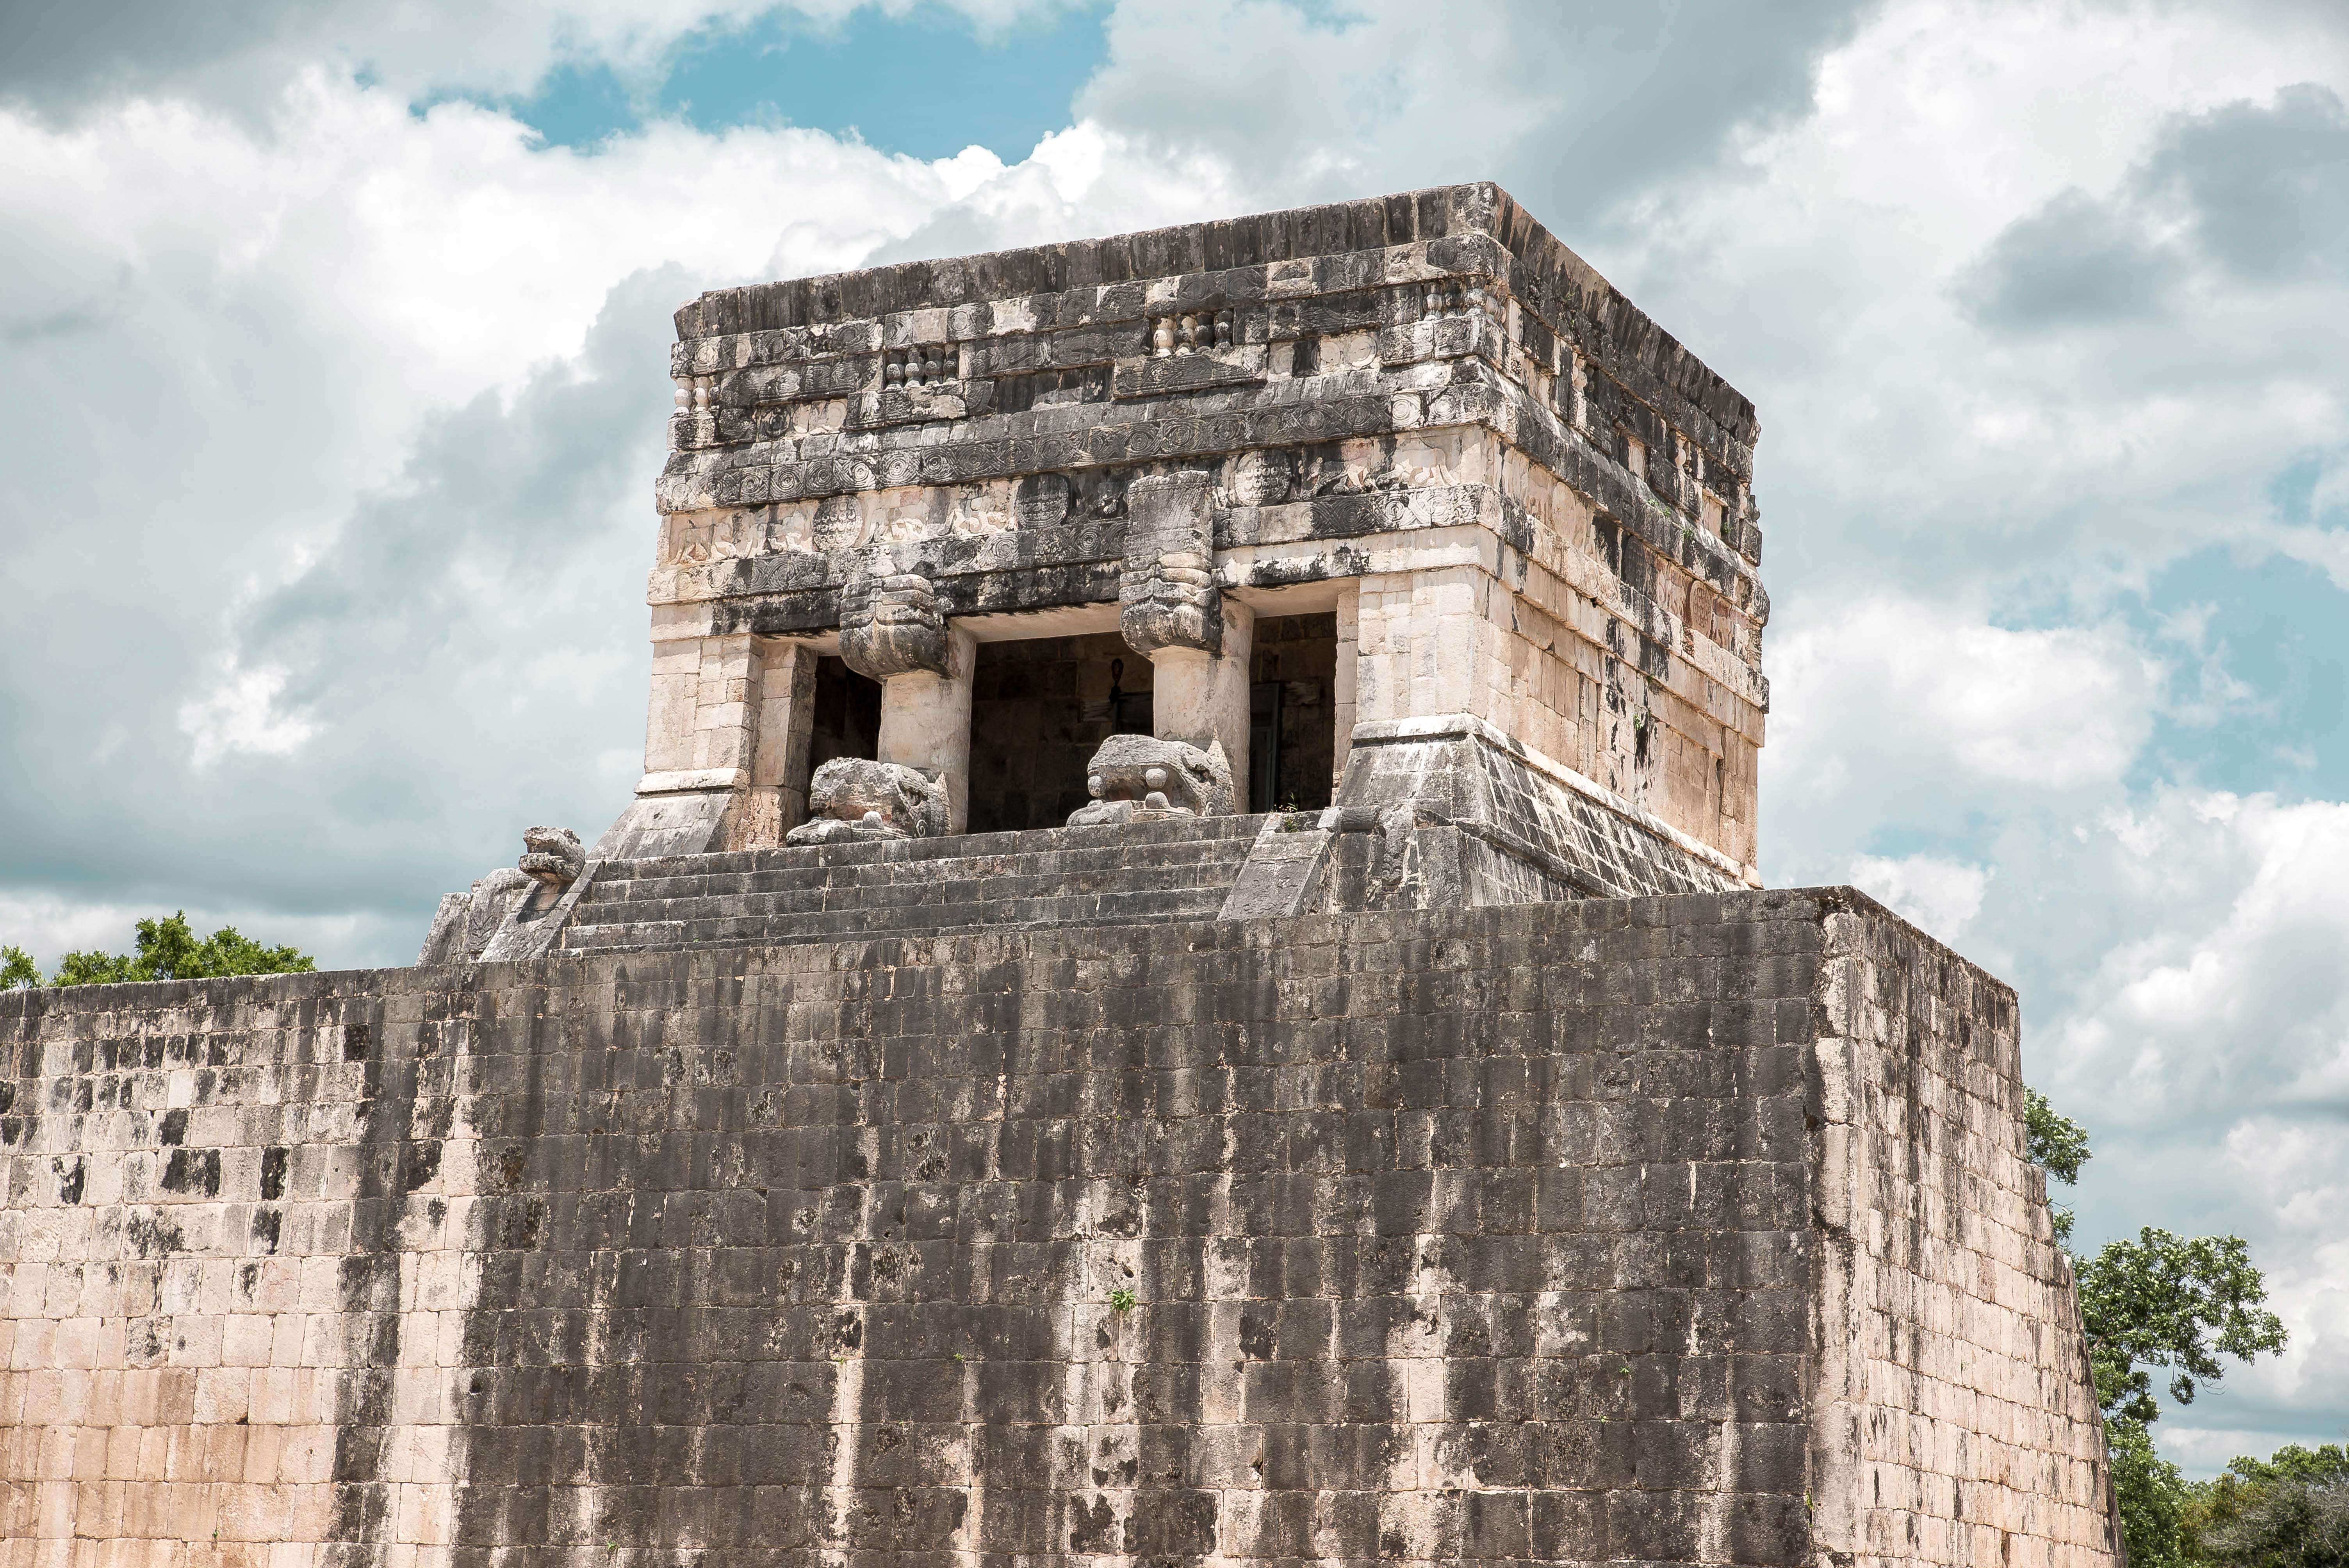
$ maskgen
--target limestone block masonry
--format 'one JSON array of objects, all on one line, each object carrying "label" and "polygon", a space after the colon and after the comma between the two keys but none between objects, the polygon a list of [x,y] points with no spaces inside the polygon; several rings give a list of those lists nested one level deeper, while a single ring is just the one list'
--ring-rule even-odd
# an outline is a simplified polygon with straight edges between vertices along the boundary
[{"label": "limestone block masonry", "polygon": [[1293,1568],[1310,1563],[2114,1568],[2120,1556],[2073,1282],[2025,1145],[2015,995],[1851,890],[1761,891],[1753,824],[1765,710],[1751,406],[1487,183],[1141,234],[724,291],[679,311],[669,454],[660,480],[645,773],[596,841],[533,826],[520,860],[446,897],[412,969],[0,993],[0,1568]]},{"label": "limestone block masonry", "polygon": [[[1854,892],[1812,890],[820,942],[0,995],[0,1566],[873,1568],[1339,1562],[2104,1565],[2117,1561],[2071,1283],[2024,1141],[2013,995]],[[827,848],[847,877],[883,850]]]},{"label": "limestone block masonry", "polygon": [[[968,820],[969,687],[947,647],[1114,632],[1152,670],[1153,734],[1223,754],[1245,797],[1251,777],[1251,629],[1258,617],[1335,616],[1337,805],[1360,819],[1454,820],[1442,795],[1381,792],[1434,767],[1408,754],[1357,776],[1342,766],[1365,741],[1419,753],[1431,723],[1498,742],[1481,767],[1514,772],[1508,792],[1548,800],[1484,838],[1511,866],[1463,887],[1640,891],[1756,885],[1756,767],[1767,709],[1753,406],[1489,182],[1141,233],[724,290],[678,311],[668,458],[655,490],[661,519],[648,587],[654,650],[644,782],[595,852],[598,861],[777,846],[805,814],[815,692],[791,661],[835,655],[883,684],[880,759],[919,768],[947,788],[955,831]],[[1604,869],[1579,858],[1592,836],[1641,841]]]}]

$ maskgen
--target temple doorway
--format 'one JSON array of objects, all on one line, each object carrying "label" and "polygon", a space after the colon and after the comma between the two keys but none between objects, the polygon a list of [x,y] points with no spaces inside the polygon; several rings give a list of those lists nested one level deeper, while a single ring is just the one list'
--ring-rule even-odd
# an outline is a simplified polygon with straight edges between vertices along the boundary
[{"label": "temple doorway", "polygon": [[1247,808],[1253,812],[1323,810],[1331,802],[1335,753],[1335,677],[1338,646],[1335,614],[1257,618],[1255,625],[1250,688],[1251,726]]},{"label": "temple doorway", "polygon": [[1086,768],[1100,743],[1112,733],[1152,733],[1152,665],[1112,632],[1083,635],[979,643],[974,672],[968,828],[975,833],[1064,826],[1070,814],[1089,801]]},{"label": "temple doorway", "polygon": [[843,757],[870,759],[877,756],[882,691],[881,684],[850,669],[840,657],[823,655],[817,659],[807,767],[811,775],[825,762]]}]

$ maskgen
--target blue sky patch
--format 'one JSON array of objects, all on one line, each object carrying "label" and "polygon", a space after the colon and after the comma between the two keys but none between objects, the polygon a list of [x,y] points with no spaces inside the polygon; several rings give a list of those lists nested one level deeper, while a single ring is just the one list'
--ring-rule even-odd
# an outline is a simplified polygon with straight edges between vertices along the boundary
[{"label": "blue sky patch", "polygon": [[636,92],[600,59],[574,59],[559,66],[530,98],[490,101],[538,131],[547,143],[585,150],[657,118],[678,119],[709,133],[744,124],[784,124],[858,138],[880,150],[929,160],[952,156],[976,142],[1012,163],[1025,157],[1043,136],[1069,125],[1071,99],[1104,58],[1103,10],[1088,4],[984,34],[958,12],[924,4],[895,18],[866,6],[831,27],[781,11],[742,26],[707,26],[681,38],[667,53],[664,78],[650,95]]}]

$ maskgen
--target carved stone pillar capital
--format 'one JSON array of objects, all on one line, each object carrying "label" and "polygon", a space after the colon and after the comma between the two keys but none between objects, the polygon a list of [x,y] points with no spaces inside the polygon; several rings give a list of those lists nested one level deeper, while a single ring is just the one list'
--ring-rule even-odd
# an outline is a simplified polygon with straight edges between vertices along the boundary
[{"label": "carved stone pillar capital", "polygon": [[1215,580],[1209,474],[1179,470],[1140,477],[1128,489],[1126,547],[1120,577],[1120,632],[1126,644],[1147,656],[1175,646],[1220,654],[1222,638],[1221,595]]},{"label": "carved stone pillar capital", "polygon": [[948,673],[949,642],[947,624],[930,580],[916,573],[895,572],[887,559],[873,555],[861,560],[841,589],[840,655],[848,667],[870,678],[885,682],[894,676],[924,671],[943,676]]}]

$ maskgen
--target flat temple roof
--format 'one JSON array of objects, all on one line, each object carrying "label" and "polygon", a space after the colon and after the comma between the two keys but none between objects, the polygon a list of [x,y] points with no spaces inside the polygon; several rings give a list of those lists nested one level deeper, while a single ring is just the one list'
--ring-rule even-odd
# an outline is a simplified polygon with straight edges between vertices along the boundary
[{"label": "flat temple roof", "polygon": [[1754,405],[1640,311],[1495,182],[1479,181],[1343,202],[951,258],[924,261],[707,292],[675,313],[679,341],[864,319],[917,309],[948,308],[1008,298],[1384,248],[1466,234],[1489,235],[1513,258],[1508,287],[1519,303],[1609,364],[1637,361],[1750,447],[1760,434]]}]

